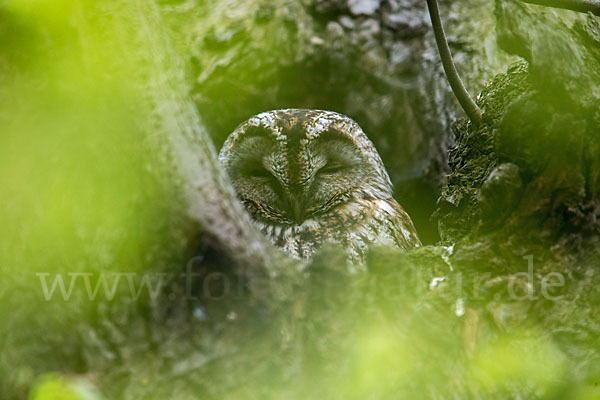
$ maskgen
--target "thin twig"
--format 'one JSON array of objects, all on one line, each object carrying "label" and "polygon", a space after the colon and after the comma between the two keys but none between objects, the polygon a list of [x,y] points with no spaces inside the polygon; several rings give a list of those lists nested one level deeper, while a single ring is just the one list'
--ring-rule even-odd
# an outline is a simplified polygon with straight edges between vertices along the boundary
[{"label": "thin twig", "polygon": [[588,0],[521,0],[522,2],[538,5],[549,7],[566,9],[576,11],[587,13],[587,12],[591,12],[596,15],[600,16],[600,1]]},{"label": "thin twig", "polygon": [[476,104],[466,89],[458,73],[454,64],[444,31],[438,5],[437,0],[427,0],[430,18],[431,18],[434,34],[444,70],[451,87],[461,106],[470,119],[475,122],[481,121],[482,117],[482,113],[480,109]]}]

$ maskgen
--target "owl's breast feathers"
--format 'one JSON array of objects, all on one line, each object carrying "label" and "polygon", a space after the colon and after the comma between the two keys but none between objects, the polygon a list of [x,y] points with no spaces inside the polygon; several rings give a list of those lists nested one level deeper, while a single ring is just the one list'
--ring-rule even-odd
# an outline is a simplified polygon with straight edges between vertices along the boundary
[{"label": "owl's breast feathers", "polygon": [[257,221],[257,226],[271,241],[274,245],[281,248],[293,257],[301,259],[310,258],[324,243],[336,243],[342,245],[347,251],[352,262],[362,262],[370,245],[381,245],[397,247],[406,250],[422,246],[413,224],[409,216],[393,198],[385,199],[363,199],[359,198],[339,206],[333,212],[318,219],[309,219],[298,225],[278,225]]}]

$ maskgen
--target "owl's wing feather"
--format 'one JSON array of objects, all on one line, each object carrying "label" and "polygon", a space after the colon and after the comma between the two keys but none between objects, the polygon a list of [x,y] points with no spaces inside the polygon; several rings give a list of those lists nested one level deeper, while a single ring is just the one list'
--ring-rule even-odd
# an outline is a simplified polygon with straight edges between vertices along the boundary
[{"label": "owl's wing feather", "polygon": [[394,209],[394,213],[386,221],[387,224],[398,246],[405,250],[413,249],[422,245],[410,216],[406,212],[397,202],[395,199],[392,198],[386,201]]}]

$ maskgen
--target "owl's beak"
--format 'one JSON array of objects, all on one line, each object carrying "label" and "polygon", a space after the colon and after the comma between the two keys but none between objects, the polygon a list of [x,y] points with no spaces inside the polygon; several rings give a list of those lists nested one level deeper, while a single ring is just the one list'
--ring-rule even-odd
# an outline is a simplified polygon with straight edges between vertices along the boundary
[{"label": "owl's beak", "polygon": [[294,222],[298,223],[299,224],[304,221],[304,203],[301,199],[295,198],[297,199],[293,199],[292,206],[292,215]]},{"label": "owl's beak", "polygon": [[306,202],[304,198],[303,194],[301,190],[296,189],[291,191],[287,198],[287,209],[288,217],[295,223],[299,225],[305,220],[306,216]]}]

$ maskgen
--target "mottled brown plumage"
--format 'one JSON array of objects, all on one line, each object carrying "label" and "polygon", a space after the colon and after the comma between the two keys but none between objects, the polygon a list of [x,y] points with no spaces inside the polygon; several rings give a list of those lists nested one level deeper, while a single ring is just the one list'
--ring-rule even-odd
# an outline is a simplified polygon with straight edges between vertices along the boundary
[{"label": "mottled brown plumage", "polygon": [[361,263],[370,244],[391,245],[407,250],[421,245],[411,219],[392,196],[392,185],[377,151],[357,123],[343,115],[329,111],[294,109],[267,111],[257,115],[240,125],[227,139],[220,153],[219,160],[228,173],[239,197],[262,232],[277,246],[295,258],[309,258],[323,244],[329,242],[338,243],[345,247],[352,261]]}]

